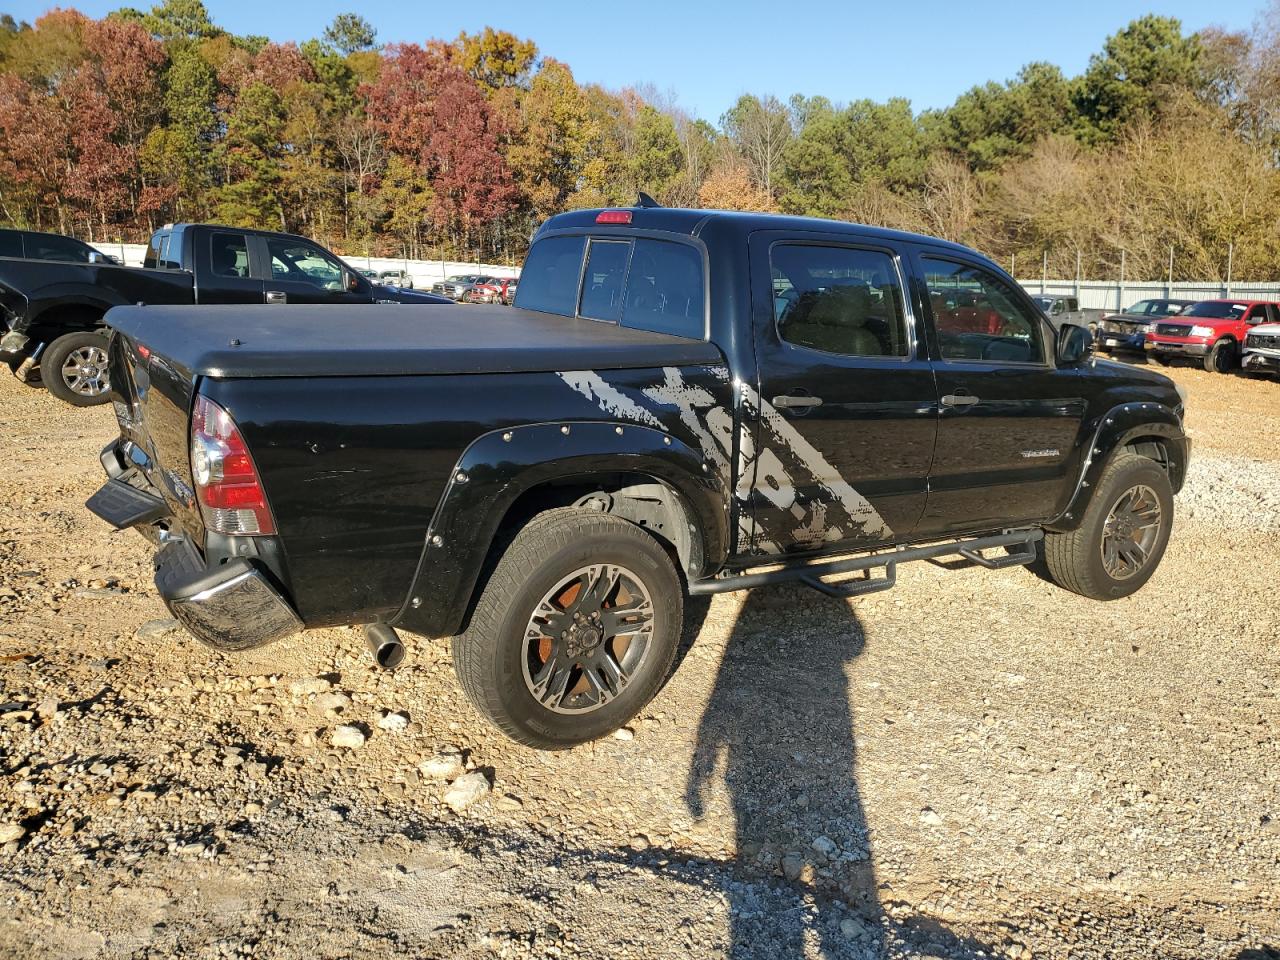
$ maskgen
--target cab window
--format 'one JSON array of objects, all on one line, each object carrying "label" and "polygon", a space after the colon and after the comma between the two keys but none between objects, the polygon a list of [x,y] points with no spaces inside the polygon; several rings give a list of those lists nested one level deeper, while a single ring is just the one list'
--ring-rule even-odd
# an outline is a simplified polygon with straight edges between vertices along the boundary
[{"label": "cab window", "polygon": [[211,271],[214,276],[229,278],[248,278],[250,274],[248,257],[247,238],[244,234],[214,233],[210,236]]},{"label": "cab window", "polygon": [[581,236],[547,237],[534,243],[528,255],[521,275],[522,283],[516,298],[515,307],[570,317],[575,316],[586,239]]},{"label": "cab window", "polygon": [[340,264],[318,248],[306,243],[269,237],[267,244],[272,276],[276,280],[304,283],[323,291],[338,292],[344,290],[344,271]]},{"label": "cab window", "polygon": [[28,258],[66,262],[88,262],[91,248],[84,244],[71,238],[51,235],[29,234],[26,241],[26,253]]},{"label": "cab window", "polygon": [[0,257],[9,257],[20,258],[24,257],[22,234],[15,230],[0,230]]},{"label": "cab window", "polygon": [[969,264],[923,256],[926,283],[942,358],[955,361],[965,360],[1020,363],[1043,363],[1045,357],[1041,323],[1032,310],[1026,307],[1009,284],[990,272]]},{"label": "cab window", "polygon": [[776,327],[781,341],[828,353],[860,357],[905,357],[909,353],[902,291],[894,261],[886,252],[812,244],[777,244],[769,251]]}]

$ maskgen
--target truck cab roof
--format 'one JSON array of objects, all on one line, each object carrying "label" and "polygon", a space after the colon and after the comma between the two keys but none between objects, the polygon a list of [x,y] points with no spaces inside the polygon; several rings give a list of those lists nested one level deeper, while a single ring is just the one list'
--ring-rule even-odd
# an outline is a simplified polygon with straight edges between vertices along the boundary
[{"label": "truck cab roof", "polygon": [[[971,255],[974,251],[961,245],[929,236],[856,223],[780,214],[657,207],[618,207],[578,210],[556,215],[547,220],[535,235],[535,239],[551,231],[593,229],[623,225],[636,229],[700,236],[713,226],[744,235],[765,230],[778,230],[843,234],[858,238],[913,242],[937,248],[948,248]],[[630,219],[601,219],[602,215],[630,214]]]}]

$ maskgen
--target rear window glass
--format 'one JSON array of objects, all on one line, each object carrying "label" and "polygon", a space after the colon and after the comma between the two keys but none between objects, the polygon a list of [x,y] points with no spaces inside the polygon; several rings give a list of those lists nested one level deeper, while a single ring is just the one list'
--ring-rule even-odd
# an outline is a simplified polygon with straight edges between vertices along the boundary
[{"label": "rear window glass", "polygon": [[704,291],[702,258],[698,250],[686,244],[640,238],[636,240],[626,286],[625,303],[621,319],[623,326],[699,339],[704,335]]},{"label": "rear window glass", "polygon": [[22,258],[23,254],[22,238],[20,232],[8,230],[0,230],[0,256]]},{"label": "rear window glass", "polygon": [[583,280],[580,314],[587,318],[617,322],[622,314],[624,282],[631,244],[625,241],[592,240],[590,244],[587,265]]},{"label": "rear window glass", "polygon": [[521,274],[521,283],[515,305],[520,308],[567,316],[575,316],[585,237],[549,237],[535,243],[531,249]]}]

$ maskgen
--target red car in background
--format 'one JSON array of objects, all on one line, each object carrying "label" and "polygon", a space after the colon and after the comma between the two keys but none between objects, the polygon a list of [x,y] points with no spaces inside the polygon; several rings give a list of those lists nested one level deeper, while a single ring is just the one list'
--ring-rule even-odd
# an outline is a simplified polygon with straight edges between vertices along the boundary
[{"label": "red car in background", "polygon": [[[514,295],[514,290],[518,281],[514,278],[489,277],[477,282],[470,290],[465,292],[463,296],[463,302],[478,303],[500,303],[509,304]],[[510,287],[511,297],[507,295]]]},{"label": "red car in background", "polygon": [[1177,315],[1154,323],[1146,334],[1145,349],[1148,357],[1160,364],[1167,364],[1173,357],[1190,357],[1200,360],[1206,371],[1224,373],[1240,367],[1242,346],[1249,330],[1257,324],[1280,321],[1280,305],[1272,302],[1234,299],[1216,299],[1198,302]]}]

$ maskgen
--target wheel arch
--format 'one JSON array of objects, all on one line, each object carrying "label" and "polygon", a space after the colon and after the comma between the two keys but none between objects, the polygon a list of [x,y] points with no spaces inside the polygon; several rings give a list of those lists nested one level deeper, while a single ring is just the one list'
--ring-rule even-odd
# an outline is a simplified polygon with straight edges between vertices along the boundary
[{"label": "wheel arch", "polygon": [[1118,453],[1130,452],[1149,458],[1161,466],[1168,476],[1173,493],[1178,493],[1184,485],[1190,450],[1190,442],[1186,436],[1181,421],[1175,411],[1161,403],[1145,402],[1131,402],[1114,407],[1098,420],[1091,447],[1087,451],[1074,491],[1065,509],[1045,527],[1051,531],[1060,532],[1079,528],[1100,476]]},{"label": "wheel arch", "polygon": [[688,579],[698,579],[719,568],[727,557],[729,490],[700,453],[661,430],[632,423],[589,422],[529,425],[491,432],[474,441],[459,459],[434,514],[411,590],[393,623],[430,636],[451,636],[462,630],[483,581],[483,575],[523,523],[544,510],[577,504],[611,513],[647,530],[665,547]]}]

